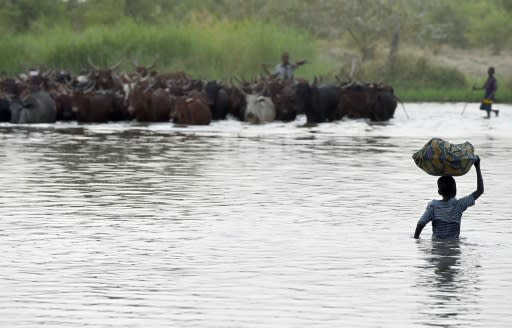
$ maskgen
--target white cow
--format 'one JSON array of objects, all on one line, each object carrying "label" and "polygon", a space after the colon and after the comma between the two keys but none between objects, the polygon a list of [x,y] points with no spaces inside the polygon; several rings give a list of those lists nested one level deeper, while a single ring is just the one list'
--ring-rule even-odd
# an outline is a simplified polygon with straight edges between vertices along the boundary
[{"label": "white cow", "polygon": [[274,121],[276,117],[276,110],[271,98],[259,95],[247,94],[246,97],[247,106],[244,115],[244,120],[254,124],[259,124]]}]

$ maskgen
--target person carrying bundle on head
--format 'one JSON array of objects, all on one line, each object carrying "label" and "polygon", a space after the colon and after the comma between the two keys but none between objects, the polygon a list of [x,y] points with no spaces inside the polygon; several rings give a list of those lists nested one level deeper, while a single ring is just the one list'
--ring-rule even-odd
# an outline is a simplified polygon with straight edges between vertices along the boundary
[{"label": "person carrying bundle on head", "polygon": [[474,205],[476,200],[484,193],[484,187],[480,167],[480,158],[476,157],[474,164],[477,176],[477,189],[471,194],[459,199],[455,198],[457,191],[455,180],[452,176],[443,176],[438,179],[438,193],[442,196],[442,200],[433,200],[429,202],[426,210],[418,222],[413,238],[419,238],[422,230],[428,222],[432,222],[433,238],[439,239],[458,238],[460,233],[460,226],[463,212],[469,207]]}]

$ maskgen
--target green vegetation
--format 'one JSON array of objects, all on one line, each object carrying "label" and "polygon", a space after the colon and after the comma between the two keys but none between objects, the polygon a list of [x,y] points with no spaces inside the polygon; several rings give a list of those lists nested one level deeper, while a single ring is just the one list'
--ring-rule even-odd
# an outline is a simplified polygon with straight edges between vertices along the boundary
[{"label": "green vegetation", "polygon": [[217,78],[235,76],[250,77],[260,71],[262,63],[273,64],[285,48],[295,55],[310,59],[314,63],[303,70],[303,74],[326,73],[331,66],[316,60],[316,41],[309,33],[277,25],[263,23],[253,20],[235,21],[208,21],[207,15],[182,24],[163,24],[141,25],[128,19],[107,28],[100,26],[92,26],[77,32],[63,27],[55,27],[33,34],[19,34],[14,37],[0,39],[4,47],[2,57],[9,60],[0,61],[0,68],[10,73],[19,72],[23,65],[46,65],[71,69],[77,71],[86,64],[89,56],[98,66],[110,66],[124,59],[124,69],[132,69],[132,59],[149,65],[157,56],[160,70],[183,70],[195,76]]},{"label": "green vegetation", "polygon": [[[477,103],[481,101],[483,96],[483,91],[471,91],[471,88],[465,88],[467,89],[459,88],[435,89],[430,88],[416,89],[405,87],[396,87],[395,92],[402,101],[413,102],[473,102]],[[512,96],[508,93],[499,93],[498,91],[497,103],[512,103]]]},{"label": "green vegetation", "polygon": [[[234,76],[250,79],[261,73],[261,64],[276,65],[283,50],[290,51],[293,60],[306,59],[312,63],[300,68],[296,75],[310,79],[318,75],[329,81],[334,81],[336,75],[345,80],[351,69],[352,61],[357,58],[358,68],[354,76],[361,81],[380,81],[393,85],[403,100],[479,101],[481,93],[469,91],[476,78],[481,85],[485,76],[471,74],[454,66],[440,65],[424,51],[410,53],[404,49],[440,49],[447,45],[456,49],[488,49],[495,54],[503,53],[512,47],[512,0],[468,0],[463,2],[456,0],[321,0],[284,0],[280,1],[262,0],[60,0],[0,0],[0,70],[13,74],[27,67],[41,65],[77,71],[86,66],[88,56],[99,66],[110,66],[123,59],[123,68],[129,71],[133,59],[146,65],[158,57],[159,70],[185,71],[199,78],[227,78]],[[502,78],[498,69],[500,85],[498,96],[501,101],[510,101],[507,90],[512,86],[512,79]]]}]

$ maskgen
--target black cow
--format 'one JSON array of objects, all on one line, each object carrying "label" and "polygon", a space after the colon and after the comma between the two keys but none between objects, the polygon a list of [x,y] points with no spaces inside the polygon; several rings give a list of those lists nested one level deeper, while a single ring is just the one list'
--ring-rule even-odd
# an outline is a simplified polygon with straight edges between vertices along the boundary
[{"label": "black cow", "polygon": [[19,113],[19,118],[17,123],[25,124],[32,123],[56,123],[56,106],[55,102],[48,92],[43,91],[39,91],[30,94],[26,96],[23,100],[23,106]]},{"label": "black cow", "polygon": [[394,91],[392,87],[381,86],[377,88],[377,99],[372,120],[377,121],[385,121],[393,118],[397,105],[397,99],[395,95],[394,96]]},{"label": "black cow", "polygon": [[322,85],[317,87],[315,83],[312,85],[304,81],[300,81],[296,87],[296,101],[297,111],[306,115],[308,123],[322,123],[328,121],[333,121],[341,119],[342,115],[338,111],[338,87],[331,85]]},{"label": "black cow", "polygon": [[23,108],[23,102],[19,97],[15,97],[10,100],[9,107],[11,113],[10,118],[10,122],[13,123],[18,123],[19,121],[20,115]]},{"label": "black cow", "polygon": [[10,104],[9,100],[5,98],[0,98],[0,122],[9,122],[11,121],[11,117]]},{"label": "black cow", "polygon": [[231,105],[230,101],[230,97],[220,84],[216,81],[208,81],[204,88],[208,102],[208,105],[212,113],[212,120],[220,120],[225,119],[230,112]]},{"label": "black cow", "polygon": [[57,121],[71,121],[75,120],[75,114],[73,111],[73,99],[72,95],[64,94],[59,94],[54,96],[55,101],[56,105],[56,109],[57,113],[56,117]]}]

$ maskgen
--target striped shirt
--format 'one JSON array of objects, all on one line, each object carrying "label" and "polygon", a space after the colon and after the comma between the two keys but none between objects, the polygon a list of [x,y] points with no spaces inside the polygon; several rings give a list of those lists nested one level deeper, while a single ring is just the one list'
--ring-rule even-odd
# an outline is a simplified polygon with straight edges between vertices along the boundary
[{"label": "striped shirt", "polygon": [[428,205],[426,210],[420,219],[418,223],[424,225],[431,221],[432,221],[433,238],[457,238],[460,233],[460,228],[462,213],[469,207],[475,205],[475,200],[472,194],[460,199],[453,198],[447,201],[437,200],[432,200]]}]

